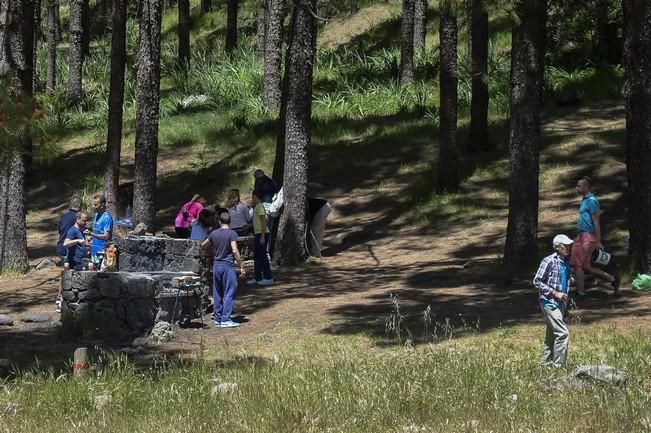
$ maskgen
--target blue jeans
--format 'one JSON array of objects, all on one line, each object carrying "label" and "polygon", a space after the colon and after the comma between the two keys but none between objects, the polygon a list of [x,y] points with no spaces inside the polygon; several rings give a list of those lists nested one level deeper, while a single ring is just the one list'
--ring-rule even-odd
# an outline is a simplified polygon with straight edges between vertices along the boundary
[{"label": "blue jeans", "polygon": [[268,255],[267,244],[269,240],[269,233],[264,235],[265,242],[261,246],[260,241],[262,234],[255,234],[254,239],[254,276],[256,280],[267,279],[267,280],[272,279],[272,274]]},{"label": "blue jeans", "polygon": [[224,263],[215,263],[213,266],[213,286],[214,308],[214,322],[226,322],[231,320],[231,315],[238,286],[237,277],[234,269],[231,265]]}]

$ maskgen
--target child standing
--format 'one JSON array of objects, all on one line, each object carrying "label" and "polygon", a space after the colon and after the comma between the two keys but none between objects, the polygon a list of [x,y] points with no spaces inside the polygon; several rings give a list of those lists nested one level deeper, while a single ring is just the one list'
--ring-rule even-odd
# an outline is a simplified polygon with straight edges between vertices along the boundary
[{"label": "child standing", "polygon": [[555,253],[548,256],[543,259],[534,278],[533,283],[538,290],[539,303],[547,324],[546,333],[543,349],[542,364],[557,367],[562,367],[566,366],[567,353],[569,341],[569,331],[564,321],[563,316],[567,303],[570,278],[570,267],[569,258],[573,241],[564,234],[559,234],[553,238],[553,246]]},{"label": "child standing", "polygon": [[249,284],[256,284],[262,286],[267,286],[273,284],[273,278],[269,261],[267,244],[269,240],[269,230],[266,220],[266,211],[262,203],[262,194],[255,190],[252,194],[252,202],[254,207],[253,211],[254,247],[254,278],[246,282]]}]

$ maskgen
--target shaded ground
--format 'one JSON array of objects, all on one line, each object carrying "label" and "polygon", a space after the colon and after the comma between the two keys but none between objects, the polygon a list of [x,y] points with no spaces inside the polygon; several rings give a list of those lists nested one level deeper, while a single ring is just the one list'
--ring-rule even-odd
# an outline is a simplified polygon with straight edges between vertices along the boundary
[{"label": "shaded ground", "polygon": [[[272,342],[290,326],[311,334],[368,334],[380,344],[386,340],[384,319],[394,311],[390,299],[391,292],[398,295],[405,326],[418,338],[426,327],[423,312],[430,305],[433,323],[484,330],[542,321],[531,284],[532,268],[506,276],[499,265],[506,223],[505,163],[503,154],[489,155],[467,172],[461,195],[450,202],[456,206],[461,199],[466,207],[455,213],[446,212],[446,207],[427,206],[427,195],[416,208],[409,191],[422,176],[432,158],[431,143],[415,140],[412,144],[364,137],[354,142],[315,147],[312,152],[313,194],[328,197],[335,206],[326,232],[325,256],[320,262],[276,272],[277,285],[269,287],[241,287],[236,307],[237,318],[243,322],[241,329],[181,329],[175,342],[148,350],[158,353],[196,353],[216,346],[241,347],[254,341]],[[624,113],[622,105],[610,103],[577,110],[555,110],[544,125],[545,142],[542,158],[540,221],[541,252],[548,251],[551,237],[558,232],[572,233],[579,199],[574,192],[574,176],[586,173],[596,178],[596,191],[605,209],[606,245],[620,255],[626,252],[623,195],[626,168],[623,163]],[[626,285],[617,299],[605,286],[595,287],[574,313],[574,323],[640,327],[650,321],[651,296],[635,294]],[[58,269],[31,273],[17,280],[2,280],[0,312],[17,318],[24,312],[45,311],[53,313],[53,301],[58,285]],[[28,361],[35,359],[55,359],[57,355],[71,356],[73,345],[59,341],[53,327],[18,323],[12,328],[0,328],[0,356]],[[30,253],[46,251],[53,238],[46,224],[30,223]],[[339,165],[330,163],[335,158],[353,162]],[[62,208],[49,209],[54,221]]]}]

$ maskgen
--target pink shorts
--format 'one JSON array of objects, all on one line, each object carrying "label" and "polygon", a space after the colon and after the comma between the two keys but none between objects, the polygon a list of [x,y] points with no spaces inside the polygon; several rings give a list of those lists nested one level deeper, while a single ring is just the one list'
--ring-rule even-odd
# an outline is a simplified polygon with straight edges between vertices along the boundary
[{"label": "pink shorts", "polygon": [[574,240],[572,247],[570,263],[572,267],[580,267],[585,270],[591,267],[591,261],[592,255],[597,246],[597,239],[594,233],[581,232]]}]

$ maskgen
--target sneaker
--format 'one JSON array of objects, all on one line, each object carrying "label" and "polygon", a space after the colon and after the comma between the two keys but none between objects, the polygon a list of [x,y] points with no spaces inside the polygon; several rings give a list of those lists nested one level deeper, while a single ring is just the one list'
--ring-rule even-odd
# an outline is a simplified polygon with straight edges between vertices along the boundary
[{"label": "sneaker", "polygon": [[259,281],[254,278],[248,280],[245,282],[249,285],[256,285],[258,282]]},{"label": "sneaker", "polygon": [[228,320],[230,321],[221,322],[219,327],[222,328],[233,328],[241,326],[239,325],[241,324],[232,320]]},{"label": "sneaker", "polygon": [[271,279],[262,279],[258,281],[257,280],[257,285],[262,286],[268,286],[273,284],[275,280]]},{"label": "sneaker", "polygon": [[214,324],[215,328],[220,328],[221,326],[221,322],[217,321],[214,321]]}]

